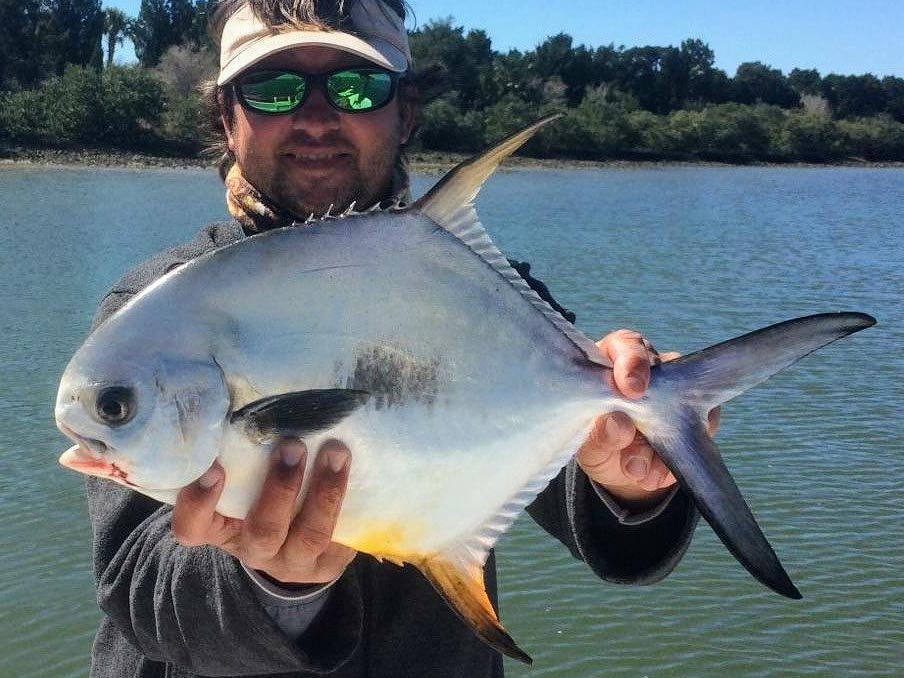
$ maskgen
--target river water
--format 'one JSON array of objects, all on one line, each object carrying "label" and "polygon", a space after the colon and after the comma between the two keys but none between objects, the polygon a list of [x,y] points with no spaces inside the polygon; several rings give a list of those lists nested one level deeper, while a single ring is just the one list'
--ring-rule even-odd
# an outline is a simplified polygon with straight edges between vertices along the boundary
[{"label": "river water", "polygon": [[[497,244],[511,257],[529,261],[562,304],[577,313],[579,327],[594,337],[623,326],[642,330],[658,348],[691,351],[779,320],[823,311],[860,310],[876,315],[880,325],[819,352],[725,407],[718,439],[727,464],[805,599],[791,602],[768,591],[746,574],[702,521],[688,553],[670,577],[651,587],[602,584],[524,516],[498,545],[504,624],[535,661],[532,670],[507,661],[511,676],[622,676],[628,678],[702,676],[894,676],[904,661],[904,456],[901,379],[904,375],[904,169],[661,168],[508,171],[491,179],[478,201],[478,211]],[[0,513],[0,675],[21,678],[72,678],[85,675],[98,614],[91,579],[90,534],[80,477],[56,465],[57,454],[68,445],[53,425],[52,408],[60,372],[84,336],[97,301],[122,272],[159,250],[187,239],[204,224],[224,216],[222,185],[212,171],[30,168],[0,169]],[[415,193],[422,193],[436,177],[415,176]]]}]

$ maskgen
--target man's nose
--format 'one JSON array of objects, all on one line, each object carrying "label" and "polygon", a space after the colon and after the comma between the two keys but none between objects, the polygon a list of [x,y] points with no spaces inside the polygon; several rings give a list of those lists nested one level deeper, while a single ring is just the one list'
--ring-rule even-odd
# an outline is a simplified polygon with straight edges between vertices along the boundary
[{"label": "man's nose", "polygon": [[338,129],[340,125],[340,112],[334,108],[327,102],[324,92],[318,88],[313,88],[304,102],[293,114],[293,126],[297,129],[301,129],[315,136]]}]

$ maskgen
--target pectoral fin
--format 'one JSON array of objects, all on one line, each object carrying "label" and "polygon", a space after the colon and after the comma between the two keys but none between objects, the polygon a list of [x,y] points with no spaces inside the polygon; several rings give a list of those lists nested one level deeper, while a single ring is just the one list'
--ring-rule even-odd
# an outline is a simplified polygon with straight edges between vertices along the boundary
[{"label": "pectoral fin", "polygon": [[500,622],[486,592],[482,566],[465,547],[456,552],[446,552],[429,558],[415,564],[454,611],[474,632],[480,638],[489,645],[505,655],[531,666],[532,658],[519,648]]},{"label": "pectoral fin", "polygon": [[286,393],[267,397],[251,403],[234,412],[231,416],[231,423],[244,424],[252,437],[289,436],[301,438],[332,427],[366,402],[369,396],[368,392],[348,389],[320,389]]}]

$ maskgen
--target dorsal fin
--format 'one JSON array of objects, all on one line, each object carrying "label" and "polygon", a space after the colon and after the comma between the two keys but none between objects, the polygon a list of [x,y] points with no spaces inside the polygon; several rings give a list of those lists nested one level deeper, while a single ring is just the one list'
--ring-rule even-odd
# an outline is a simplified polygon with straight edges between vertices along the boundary
[{"label": "dorsal fin", "polygon": [[413,206],[445,228],[454,215],[471,207],[483,183],[497,168],[501,162],[528,141],[537,131],[550,122],[561,117],[563,114],[554,114],[545,117],[521,131],[511,135],[486,152],[462,162],[451,170],[421,198]]},{"label": "dorsal fin", "polygon": [[493,243],[478,218],[474,209],[474,201],[484,181],[492,174],[502,161],[525,143],[541,128],[562,115],[555,114],[543,118],[525,129],[508,137],[487,152],[463,162],[451,170],[426,194],[412,205],[411,209],[421,212],[443,228],[457,237],[503,277],[552,323],[558,328],[592,361],[601,365],[611,366],[593,342],[566,320],[536,293],[511,266],[506,258]]}]

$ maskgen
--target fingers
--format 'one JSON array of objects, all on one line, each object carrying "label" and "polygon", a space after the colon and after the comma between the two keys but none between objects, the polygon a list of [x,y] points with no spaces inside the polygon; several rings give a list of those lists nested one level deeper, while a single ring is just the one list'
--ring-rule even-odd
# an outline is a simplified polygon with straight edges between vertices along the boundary
[{"label": "fingers", "polygon": [[329,441],[322,446],[311,468],[308,486],[300,510],[296,512],[298,497],[304,481],[307,455],[306,445],[300,440],[282,440],[271,451],[268,471],[259,497],[244,520],[226,518],[215,511],[223,489],[225,473],[217,463],[200,479],[180,492],[173,515],[173,532],[179,542],[187,546],[211,544],[238,558],[250,568],[261,571],[281,582],[318,583],[331,581],[338,577],[355,556],[354,550],[332,542],[332,534],[338,517],[349,477],[350,455],[347,447],[338,441]]},{"label": "fingers", "polygon": [[710,436],[714,436],[717,432],[719,428],[721,419],[721,407],[716,407],[708,413],[708,431]]},{"label": "fingers", "polygon": [[670,486],[677,481],[643,436],[639,433],[632,443],[622,451],[621,456],[622,469],[625,475],[639,487],[650,492]]},{"label": "fingers", "polygon": [[269,469],[258,500],[246,516],[241,545],[242,558],[250,567],[259,567],[277,556],[282,548],[295,513],[297,498],[303,481],[307,449],[303,441],[287,439],[279,442],[271,452]]},{"label": "fingers", "polygon": [[627,415],[621,412],[613,412],[596,419],[588,437],[578,451],[578,460],[585,471],[591,472],[612,461],[612,457],[631,444],[636,434],[636,430],[632,421]]},{"label": "fingers", "polygon": [[327,442],[322,446],[314,463],[313,474],[299,513],[291,525],[287,539],[287,548],[308,554],[313,562],[321,557],[331,544],[333,531],[339,514],[347,485],[350,460],[350,452],[344,444],[335,440]]},{"label": "fingers", "polygon": [[649,384],[650,374],[650,364],[658,361],[658,355],[649,343],[637,332],[623,329],[611,333],[598,342],[598,346],[613,365],[614,386],[627,398],[636,399],[641,397]]},{"label": "fingers", "polygon": [[185,487],[179,492],[172,516],[172,531],[177,541],[184,546],[196,546],[212,543],[216,532],[216,507],[223,489],[225,474],[219,463],[215,463],[196,481]]}]

